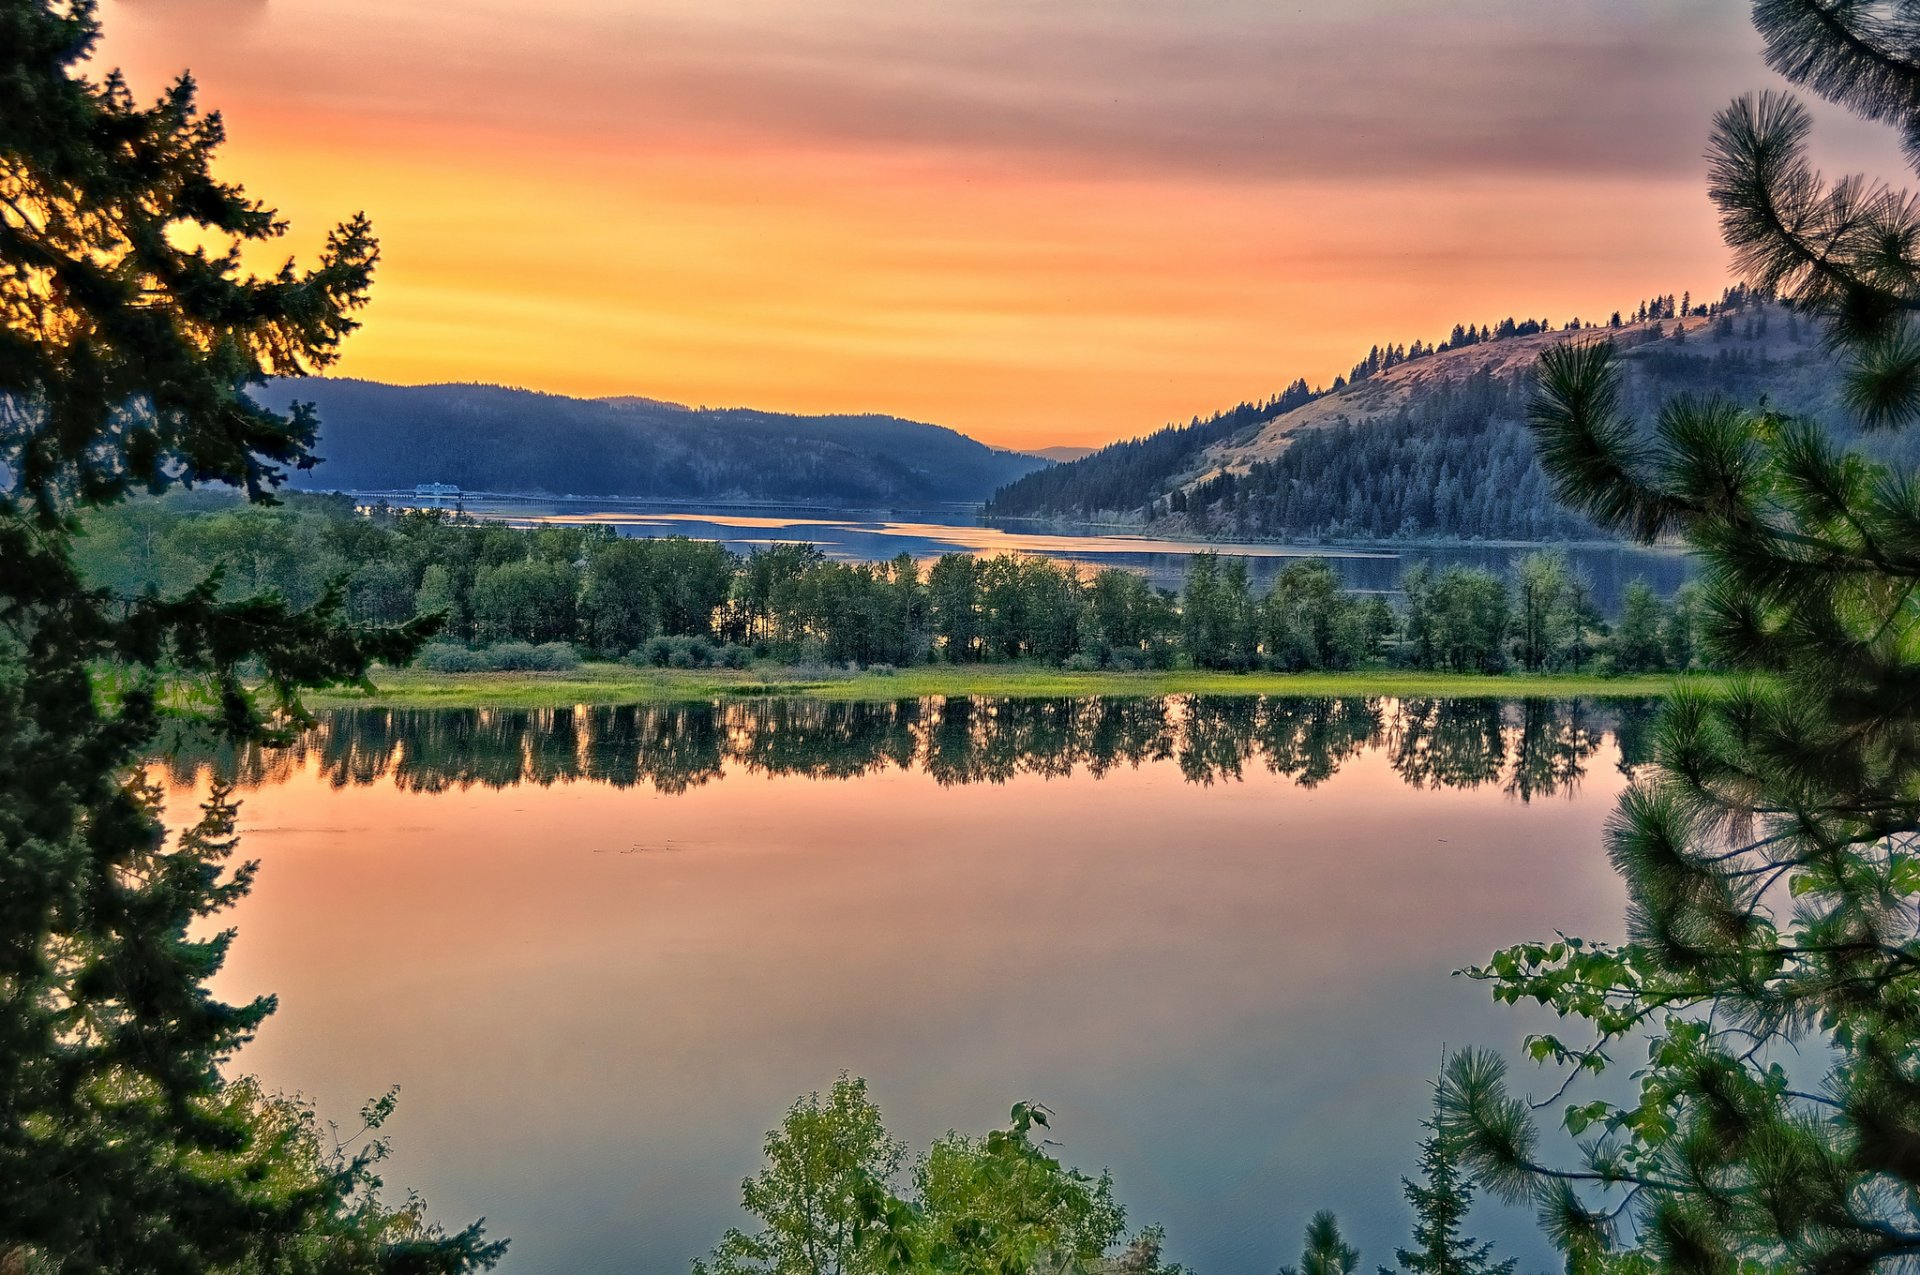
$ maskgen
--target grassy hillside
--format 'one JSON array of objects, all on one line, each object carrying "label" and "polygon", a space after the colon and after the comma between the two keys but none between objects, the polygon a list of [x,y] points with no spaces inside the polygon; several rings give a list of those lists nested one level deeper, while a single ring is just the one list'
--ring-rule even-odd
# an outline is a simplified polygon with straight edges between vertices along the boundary
[{"label": "grassy hillside", "polygon": [[1623,353],[1627,409],[1646,420],[1673,394],[1715,394],[1829,420],[1839,429],[1835,371],[1812,322],[1735,292],[1709,313],[1622,321],[1617,327],[1545,328],[1531,321],[1485,335],[1457,330],[1447,349],[1419,346],[1384,362],[1375,355],[1329,389],[1134,440],[1017,481],[998,492],[988,511],[1005,516],[1130,520],[1164,534],[1306,540],[1438,539],[1533,540],[1591,537],[1595,529],[1555,504],[1524,425],[1531,372],[1543,350],[1570,341],[1611,339]]},{"label": "grassy hillside", "polygon": [[275,408],[296,400],[318,405],[322,468],[296,477],[296,484],[318,489],[387,490],[429,482],[451,483],[468,490],[592,496],[775,500],[869,504],[982,500],[997,487],[1047,463],[1038,458],[994,449],[947,428],[882,416],[796,416],[742,409],[696,409],[639,398],[585,400],[494,386],[450,385],[403,387],[343,378],[271,382],[260,396]]}]

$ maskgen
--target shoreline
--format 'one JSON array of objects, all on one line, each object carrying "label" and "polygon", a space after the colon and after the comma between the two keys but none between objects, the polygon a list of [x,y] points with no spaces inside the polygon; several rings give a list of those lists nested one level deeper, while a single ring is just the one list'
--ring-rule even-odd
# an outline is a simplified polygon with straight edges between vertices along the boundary
[{"label": "shoreline", "polygon": [[798,698],[868,702],[937,696],[1126,698],[1171,695],[1472,698],[1646,698],[1661,696],[1682,680],[1715,682],[1714,674],[1653,674],[1609,677],[1592,674],[1470,674],[1379,669],[1299,673],[1207,671],[1073,672],[1037,665],[922,665],[889,673],[765,667],[742,670],[637,668],[614,663],[589,663],[565,672],[436,673],[412,668],[375,670],[373,694],[348,687],[309,692],[304,699],[310,708],[542,708],[743,698]]}]

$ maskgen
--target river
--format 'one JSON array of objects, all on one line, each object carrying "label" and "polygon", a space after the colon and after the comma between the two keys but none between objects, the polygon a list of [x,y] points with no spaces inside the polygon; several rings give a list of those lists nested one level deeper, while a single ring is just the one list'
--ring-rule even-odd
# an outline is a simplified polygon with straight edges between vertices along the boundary
[{"label": "river", "polygon": [[[947,553],[1028,553],[1074,562],[1087,568],[1120,567],[1141,572],[1162,588],[1178,588],[1194,552],[1208,550],[1245,560],[1258,590],[1290,561],[1305,557],[1328,558],[1351,590],[1381,592],[1396,590],[1401,573],[1415,562],[1441,567],[1458,563],[1505,571],[1514,559],[1539,547],[1526,545],[1359,546],[1223,542],[1206,544],[1124,532],[1055,531],[1013,524],[987,525],[968,509],[952,509],[886,513],[758,506],[676,505],[654,502],[470,495],[461,506],[471,515],[525,525],[548,523],[609,525],[625,536],[681,535],[717,541],[740,553],[782,542],[810,542],[834,559],[877,562],[905,553],[923,562]],[[1643,578],[1665,597],[1693,574],[1692,561],[1680,550],[1621,545],[1568,545],[1563,551],[1593,584],[1596,602],[1605,614],[1616,614],[1626,585]],[[357,493],[362,502],[417,503],[398,493]]]}]

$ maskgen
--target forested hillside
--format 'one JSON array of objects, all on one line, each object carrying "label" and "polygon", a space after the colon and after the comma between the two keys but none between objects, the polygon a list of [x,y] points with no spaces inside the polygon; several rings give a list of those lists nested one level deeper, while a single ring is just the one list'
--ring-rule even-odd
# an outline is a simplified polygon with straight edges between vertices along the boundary
[{"label": "forested hillside", "polygon": [[1478,327],[1462,324],[1437,345],[1378,346],[1330,388],[1310,391],[1303,380],[1273,400],[1106,448],[1082,460],[1029,475],[996,492],[987,512],[996,516],[1130,520],[1170,534],[1279,539],[1560,539],[1598,536],[1589,523],[1555,503],[1524,423],[1532,367],[1543,349],[1572,340],[1610,340],[1622,351],[1627,409],[1645,421],[1672,394],[1717,395],[1823,419],[1845,432],[1834,406],[1836,383],[1812,321],[1736,289],[1710,305],[1661,296],[1599,324],[1509,319]]},{"label": "forested hillside", "polygon": [[321,425],[318,452],[325,466],[296,475],[296,485],[315,490],[393,490],[428,482],[452,483],[467,490],[614,497],[776,500],[858,504],[979,501],[998,487],[1046,463],[1038,458],[997,450],[943,427],[882,416],[795,416],[741,409],[695,409],[639,398],[584,400],[495,386],[451,385],[404,387],[342,378],[270,382],[259,396],[276,409],[296,400],[317,404]]}]

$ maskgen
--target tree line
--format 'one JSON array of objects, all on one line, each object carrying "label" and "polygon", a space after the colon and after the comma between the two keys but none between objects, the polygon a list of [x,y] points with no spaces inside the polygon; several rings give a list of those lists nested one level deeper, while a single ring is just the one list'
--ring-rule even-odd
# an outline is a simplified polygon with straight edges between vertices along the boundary
[{"label": "tree line", "polygon": [[1309,789],[1331,778],[1364,750],[1384,750],[1394,772],[1413,788],[1498,788],[1522,802],[1576,789],[1596,751],[1611,737],[1624,773],[1648,760],[1653,702],[1619,701],[1204,695],[1184,697],[955,697],[848,702],[786,698],[549,709],[334,710],[289,748],[223,747],[192,733],[170,742],[153,764],[178,787],[214,781],[248,788],[285,781],[310,766],[334,788],[388,781],[401,791],[430,792],[580,782],[681,793],[736,773],[846,780],[895,769],[925,774],[943,786],[1003,783],[1022,775],[1092,776],[1169,760],[1189,784],[1230,783],[1262,769]]},{"label": "tree line", "polygon": [[429,666],[460,668],[451,647],[534,651],[549,647],[638,663],[699,665],[759,658],[859,666],[1030,661],[1077,669],[1343,670],[1374,664],[1465,672],[1647,672],[1700,666],[1696,595],[1684,588],[1668,602],[1641,583],[1629,588],[1619,616],[1601,616],[1590,583],[1556,551],[1529,554],[1504,576],[1480,568],[1408,569],[1399,599],[1349,593],[1325,559],[1295,559],[1258,592],[1245,560],[1198,552],[1179,591],[1157,589],[1138,573],[1114,567],[1091,571],[1037,556],[948,554],[924,566],[907,555],[879,563],[833,561],[809,544],[775,544],[739,556],[714,541],[621,537],[610,527],[514,527],[440,510],[357,509],[345,497],[298,497],[271,509],[199,493],[160,500],[128,502],[90,516],[77,555],[93,579],[122,597],[167,596],[214,581],[216,597],[276,594],[293,606],[308,606],[339,580],[347,616],[373,626],[442,616],[441,645],[427,649]]},{"label": "tree line", "polygon": [[1328,391],[1310,388],[1304,378],[1297,378],[1279,393],[1261,402],[1244,402],[1204,419],[1196,416],[1185,425],[1171,424],[1147,435],[1112,443],[1076,460],[1039,469],[999,488],[985,504],[985,511],[993,516],[1011,518],[1122,513],[1139,509],[1164,489],[1167,475],[1178,472],[1210,445],[1241,433],[1314,400]]}]

